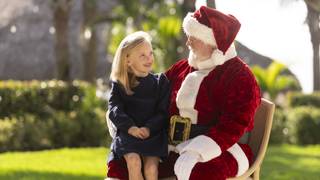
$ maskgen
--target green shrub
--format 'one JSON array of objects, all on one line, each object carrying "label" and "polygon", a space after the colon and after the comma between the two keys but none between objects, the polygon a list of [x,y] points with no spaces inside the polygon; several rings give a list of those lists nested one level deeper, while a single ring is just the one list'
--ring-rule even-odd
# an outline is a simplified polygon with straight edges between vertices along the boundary
[{"label": "green shrub", "polygon": [[82,141],[82,139],[78,139],[77,135],[81,133],[80,123],[79,125],[78,121],[81,121],[75,116],[76,112],[72,111],[72,112],[57,111],[54,116],[50,117],[49,122],[52,122],[53,126],[53,128],[50,133],[52,141],[54,145],[54,148],[67,147],[73,147],[77,145],[77,141]]},{"label": "green shrub", "polygon": [[27,82],[11,81],[5,81],[0,82],[0,117],[14,116],[19,115],[23,115],[24,113],[45,114],[48,107],[53,109],[67,111],[71,111],[80,107],[81,105],[81,101],[85,93],[85,88],[90,87],[86,83],[75,81],[69,84],[61,81],[53,80],[51,81],[42,82],[38,81]]},{"label": "green shrub", "polygon": [[89,112],[81,112],[71,111],[73,112],[55,111],[52,116],[51,116],[46,119],[42,119],[38,116],[30,114],[26,114],[23,116],[0,119],[0,152],[12,150],[35,150],[68,147],[78,147],[101,146],[106,146],[110,143],[110,139],[107,134],[106,125],[104,121],[105,112],[102,109],[96,108]]},{"label": "green shrub", "polygon": [[320,144],[319,138],[320,132],[319,134],[316,132],[320,130],[319,123],[320,119],[319,115],[320,111],[320,92],[309,94],[303,94],[299,92],[289,92],[288,95],[288,104],[285,108],[277,107],[275,112],[274,117],[273,125],[270,137],[270,143],[275,144],[287,143],[298,144]]},{"label": "green shrub", "polygon": [[31,114],[25,114],[25,116],[7,118],[3,120],[0,120],[0,151],[15,150],[34,150],[50,148],[53,146],[50,139],[50,133],[49,133],[52,128],[45,122],[41,121],[35,116]]},{"label": "green shrub", "polygon": [[293,92],[295,93],[290,93],[288,94],[289,104],[290,107],[307,106],[311,106],[315,107],[320,108],[320,92],[316,92],[311,94],[304,94],[297,92]]},{"label": "green shrub", "polygon": [[290,121],[290,128],[294,135],[292,141],[294,143],[303,144],[301,145],[310,144],[320,144],[320,132],[319,134],[320,126],[320,110],[319,108],[304,106],[305,107],[301,107],[303,106],[291,109],[288,118],[289,123]]},{"label": "green shrub", "polygon": [[79,112],[77,115],[79,121],[78,123],[80,124],[81,132],[79,135],[78,139],[80,139],[83,141],[79,141],[77,145],[82,147],[85,146],[107,146],[110,142],[109,134],[107,134],[107,126],[105,120],[105,110],[100,108],[94,108],[87,112],[83,111],[84,112]]},{"label": "green shrub", "polygon": [[12,141],[15,134],[14,132],[16,125],[18,121],[16,119],[12,119],[7,118],[0,120],[0,152],[3,151],[18,148],[15,146],[15,142]]},{"label": "green shrub", "polygon": [[106,146],[110,139],[107,133],[107,127],[105,121],[105,117],[106,101],[96,97],[96,87],[80,81],[75,81],[69,84],[59,81],[54,81],[42,82],[36,81],[28,82],[10,81],[0,82],[0,151],[17,150],[34,150],[65,147],[94,146]]},{"label": "green shrub", "polygon": [[289,143],[290,141],[288,124],[285,110],[279,107],[278,106],[275,110],[272,126],[270,137],[270,141],[269,139],[270,144],[278,144]]}]

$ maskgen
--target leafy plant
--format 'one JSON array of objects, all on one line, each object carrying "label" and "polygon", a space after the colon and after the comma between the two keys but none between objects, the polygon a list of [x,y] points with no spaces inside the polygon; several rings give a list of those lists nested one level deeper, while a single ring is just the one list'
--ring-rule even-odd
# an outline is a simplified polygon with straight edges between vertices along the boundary
[{"label": "leafy plant", "polygon": [[254,66],[253,65],[252,70],[260,86],[261,90],[265,93],[267,93],[271,100],[275,101],[275,100],[280,92],[290,89],[291,90],[301,90],[301,88],[298,81],[292,76],[283,74],[283,73],[287,68],[283,64],[276,62],[272,62],[268,67],[267,69],[264,69],[258,66]]}]

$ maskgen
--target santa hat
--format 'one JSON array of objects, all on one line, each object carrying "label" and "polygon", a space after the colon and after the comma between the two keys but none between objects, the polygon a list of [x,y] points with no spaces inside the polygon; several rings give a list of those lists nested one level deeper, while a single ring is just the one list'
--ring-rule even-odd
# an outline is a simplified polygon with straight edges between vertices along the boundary
[{"label": "santa hat", "polygon": [[204,6],[199,7],[201,8],[192,13],[188,13],[183,21],[183,28],[186,34],[194,37],[202,41],[207,44],[215,46],[221,51],[225,54],[225,53],[233,42],[239,30],[241,25],[239,21],[233,16],[224,14],[214,9]]}]

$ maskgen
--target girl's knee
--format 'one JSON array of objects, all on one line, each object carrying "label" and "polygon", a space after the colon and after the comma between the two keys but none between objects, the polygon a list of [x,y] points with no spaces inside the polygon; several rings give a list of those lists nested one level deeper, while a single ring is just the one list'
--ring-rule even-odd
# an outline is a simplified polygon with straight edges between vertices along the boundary
[{"label": "girl's knee", "polygon": [[144,173],[146,176],[150,176],[157,175],[158,173],[158,159],[156,158],[152,158],[154,159],[145,159],[144,166]]},{"label": "girl's knee", "polygon": [[139,155],[135,153],[130,153],[128,154],[127,154],[124,156],[128,167],[133,168],[141,168],[141,160]]},{"label": "girl's knee", "polygon": [[144,172],[146,175],[150,174],[148,175],[153,175],[158,173],[158,165],[156,163],[152,164],[151,163],[144,166]]}]

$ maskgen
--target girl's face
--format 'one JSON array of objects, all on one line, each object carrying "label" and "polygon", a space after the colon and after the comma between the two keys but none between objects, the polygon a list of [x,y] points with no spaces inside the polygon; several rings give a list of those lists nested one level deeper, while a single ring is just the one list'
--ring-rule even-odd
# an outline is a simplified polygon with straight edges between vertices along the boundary
[{"label": "girl's face", "polygon": [[148,42],[142,42],[141,44],[134,48],[128,53],[127,58],[127,62],[129,67],[133,72],[136,76],[140,77],[144,77],[148,75],[148,74],[152,69],[152,65],[154,60],[152,47],[151,46]]}]

